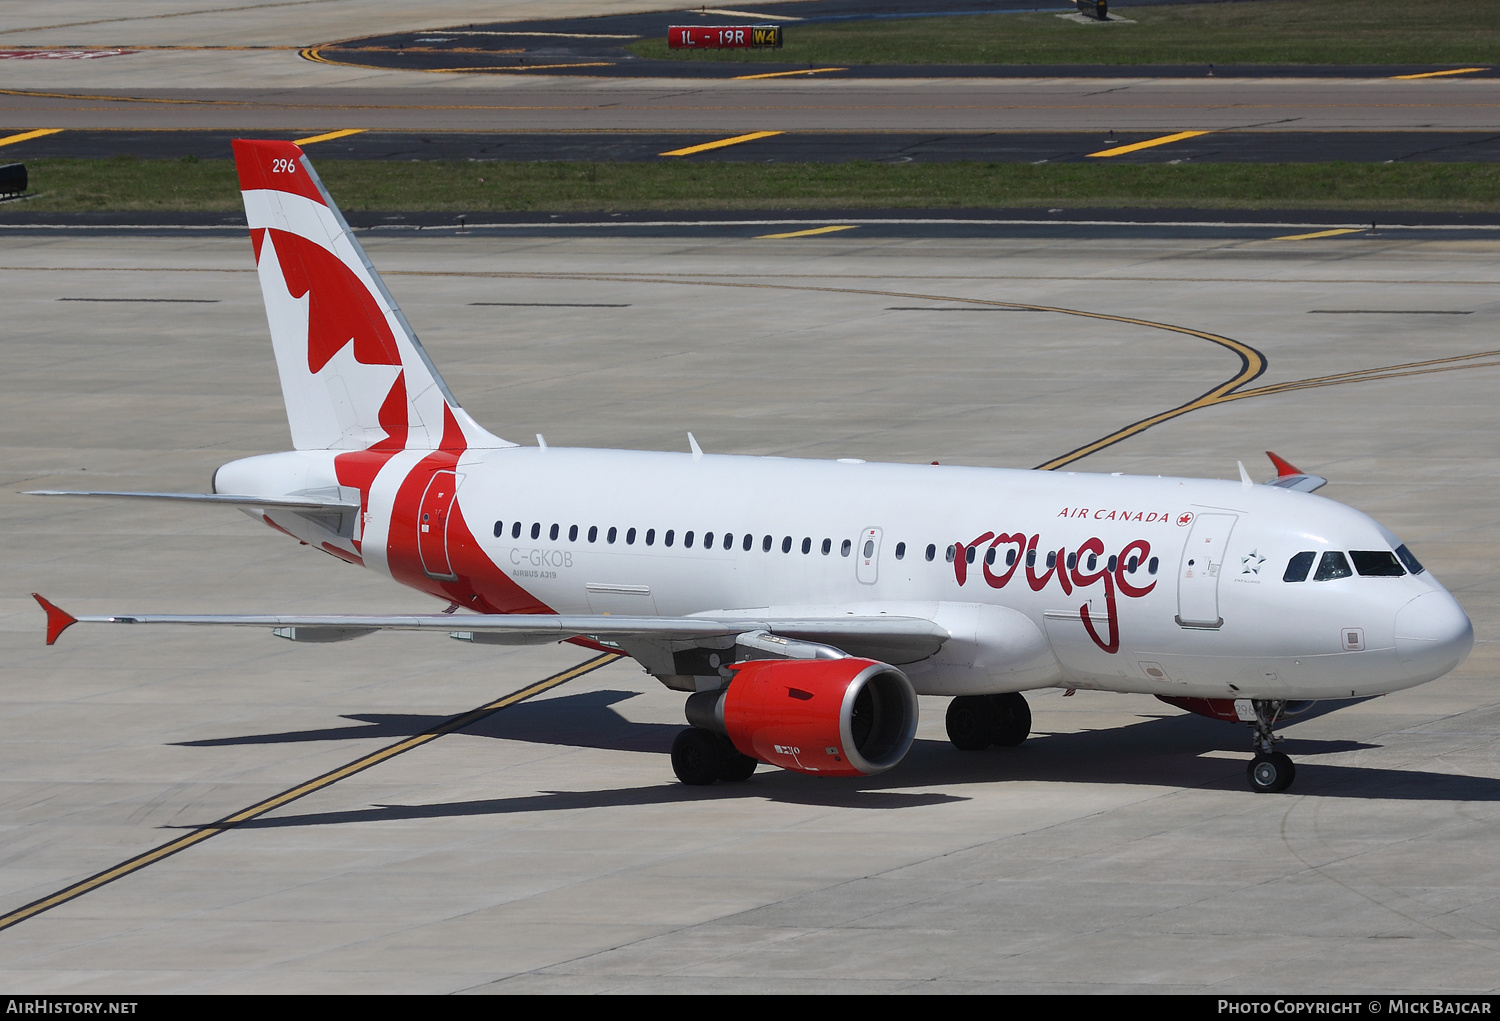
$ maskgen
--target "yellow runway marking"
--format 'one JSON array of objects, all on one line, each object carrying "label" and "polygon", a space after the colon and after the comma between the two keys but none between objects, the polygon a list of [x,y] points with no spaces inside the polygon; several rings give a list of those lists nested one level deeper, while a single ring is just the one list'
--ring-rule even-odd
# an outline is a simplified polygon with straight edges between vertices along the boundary
[{"label": "yellow runway marking", "polygon": [[722,148],[784,133],[780,131],[758,131],[750,133],[669,151],[657,154],[666,157],[679,157]]},{"label": "yellow runway marking", "polygon": [[295,144],[300,146],[332,140],[364,132],[369,129],[354,128],[338,130],[326,133],[293,140]]},{"label": "yellow runway marking", "polygon": [[0,138],[0,146],[13,144],[44,136],[59,133],[65,129],[37,129]]},{"label": "yellow runway marking", "polygon": [[1489,69],[1482,67],[1466,68],[1413,74],[1392,76],[1396,80],[1407,80],[1456,75],[1480,72]]},{"label": "yellow runway marking", "polygon": [[1211,133],[1205,130],[1190,130],[1176,133],[1127,145],[1119,146],[1087,154],[1091,158],[1112,157]]},{"label": "yellow runway marking", "polygon": [[1363,232],[1366,228],[1339,228],[1314,232],[1276,237],[1271,240],[1305,240],[1336,236],[1351,233]]},{"label": "yellow runway marking", "polygon": [[820,73],[844,71],[849,69],[845,67],[825,67],[821,68],[767,73],[739,76],[735,76],[730,80],[749,80],[773,78],[801,75],[810,75]]},{"label": "yellow runway marking", "polygon": [[606,653],[393,744],[153,849],[55,893],[0,916],[0,931],[123,877],[300,798],[325,788],[354,774],[477,722],[502,709],[550,690],[619,659],[618,654]]},{"label": "yellow runway marking", "polygon": [[859,225],[831,225],[822,227],[783,233],[777,233],[757,236],[757,239],[782,239],[812,236],[853,229]]},{"label": "yellow runway marking", "polygon": [[802,17],[796,17],[783,14],[769,14],[726,9],[700,8],[699,12],[688,11],[688,13],[713,14],[735,17],[760,18],[770,21],[777,21],[798,22],[806,19]]}]

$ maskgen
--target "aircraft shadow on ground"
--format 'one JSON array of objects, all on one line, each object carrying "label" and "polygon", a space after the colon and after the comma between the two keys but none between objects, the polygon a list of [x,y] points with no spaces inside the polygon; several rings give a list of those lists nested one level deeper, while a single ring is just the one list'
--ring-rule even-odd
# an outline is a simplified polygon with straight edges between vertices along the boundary
[{"label": "aircraft shadow on ground", "polygon": [[[820,779],[765,767],[747,782],[692,788],[672,781],[666,755],[682,724],[632,723],[612,707],[638,693],[605,689],[517,705],[464,729],[463,734],[532,743],[659,754],[662,758],[663,783],[623,789],[543,792],[529,796],[421,805],[377,805],[366,809],[260,818],[240,825],[251,827],[277,827],[491,815],[754,798],[790,804],[873,809],[900,809],[968,800],[965,796],[924,789],[1007,782],[1103,783],[1243,792],[1250,753],[1244,729],[1191,715],[1160,715],[1112,729],[1055,734],[1036,733],[1021,747],[964,753],[944,741],[918,740],[900,766],[874,778]],[[1491,778],[1300,761],[1294,794],[1332,797],[1432,801],[1500,801],[1500,781]],[[346,717],[358,725],[182,743],[194,747],[376,738],[398,740],[424,731],[449,717],[390,714],[359,714]],[[1289,739],[1279,747],[1293,757],[1370,749],[1380,746],[1348,740]],[[1214,750],[1244,751],[1241,760],[1203,756]]]}]

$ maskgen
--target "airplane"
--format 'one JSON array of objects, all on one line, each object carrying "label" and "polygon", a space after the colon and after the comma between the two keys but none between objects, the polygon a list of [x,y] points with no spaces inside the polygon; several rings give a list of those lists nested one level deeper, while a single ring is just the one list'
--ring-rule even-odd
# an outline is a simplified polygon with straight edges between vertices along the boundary
[{"label": "airplane", "polygon": [[685,785],[746,781],[762,763],[817,776],[873,776],[900,763],[915,739],[919,695],[950,696],[946,733],[959,750],[1020,745],[1032,728],[1025,691],[1055,687],[1149,694],[1199,715],[1248,725],[1253,751],[1246,777],[1253,792],[1285,791],[1296,775],[1274,729],[1340,705],[1432,681],[1457,667],[1471,651],[1474,630],[1462,607],[1394,534],[1361,512],[1312,493],[1327,481],[1270,454],[1278,476],[1255,485],[1241,462],[1239,481],[707,454],[689,432],[686,453],[523,446],[492,435],[471,418],[448,388],[300,147],[285,141],[232,142],[294,448],[225,463],[214,473],[210,494],[47,490],[39,494],[184,501],[233,506],[289,537],[447,602],[445,613],[398,615],[69,614],[41,596],[49,646],[74,623],[259,626],[296,642],[348,641],[381,630],[430,631],[483,645],[569,642],[631,657],[667,687],[684,693],[687,724],[672,744],[672,770]]}]

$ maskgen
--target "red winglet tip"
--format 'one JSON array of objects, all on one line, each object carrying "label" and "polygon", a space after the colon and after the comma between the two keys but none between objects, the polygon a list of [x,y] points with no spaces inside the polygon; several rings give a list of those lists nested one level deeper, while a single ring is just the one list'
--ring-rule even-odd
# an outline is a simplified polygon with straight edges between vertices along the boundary
[{"label": "red winglet tip", "polygon": [[1268,457],[1276,468],[1278,472],[1278,478],[1305,474],[1294,465],[1270,451],[1265,451]]},{"label": "red winglet tip", "polygon": [[77,618],[58,607],[38,593],[33,592],[32,595],[47,614],[47,634],[46,643],[49,647],[54,644],[63,631],[77,622]]}]

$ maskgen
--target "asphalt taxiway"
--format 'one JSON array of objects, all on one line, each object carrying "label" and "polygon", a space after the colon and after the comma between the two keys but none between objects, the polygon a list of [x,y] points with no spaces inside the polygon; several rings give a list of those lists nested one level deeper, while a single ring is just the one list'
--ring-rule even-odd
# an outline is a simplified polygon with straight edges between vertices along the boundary
[{"label": "asphalt taxiway", "polygon": [[[1138,162],[1492,162],[1500,159],[1500,131],[1299,131],[1237,130],[1193,133],[1168,138],[1149,132],[895,132],[762,131],[725,138],[722,131],[440,131],[408,132],[338,129],[308,137],[297,131],[260,131],[260,135],[298,140],[319,160],[455,160],[655,162],[659,161],[810,162],[1020,162],[1031,163],[1099,161]],[[0,157],[10,160],[131,156],[142,159],[229,159],[231,139],[243,133],[223,130],[74,130],[37,134],[6,144],[5,138],[29,133],[22,130],[0,138]]]},{"label": "asphalt taxiway", "polygon": [[[1370,512],[1397,532],[1466,605],[1479,637],[1473,657],[1451,677],[1289,728],[1298,787],[1276,797],[1244,791],[1245,736],[1239,728],[1184,715],[1146,696],[1035,694],[1035,736],[1020,749],[966,756],[942,738],[942,700],[929,698],[909,761],[876,779],[829,782],[767,770],[739,788],[689,790],[672,780],[665,752],[682,721],[680,699],[626,663],[606,664],[437,737],[444,722],[585,663],[590,654],[564,645],[507,650],[395,634],[307,647],[263,635],[78,628],[46,649],[33,588],[78,611],[416,610],[422,600],[229,511],[52,502],[18,490],[85,485],[199,491],[219,462],[286,446],[286,428],[248,244],[240,237],[10,237],[0,275],[10,337],[0,382],[2,547],[0,800],[6,851],[0,878],[0,974],[27,991],[1348,991],[1492,991],[1500,936],[1500,721],[1494,640],[1500,632],[1493,391],[1500,287],[1494,241],[1332,235],[1297,240],[1073,237],[616,237],[597,231],[550,237],[365,235],[371,255],[467,409],[502,436],[561,444],[685,449],[688,428],[713,451],[1006,465],[1036,465],[1199,393],[1235,370],[1232,355],[1177,331],[1048,313],[961,314],[989,299],[1044,304],[1208,331],[1253,345],[1269,363],[1254,392],[1128,436],[1069,469],[1231,477],[1269,448],[1333,480],[1323,493]],[[17,921],[13,912],[90,880],[87,891]]]}]

